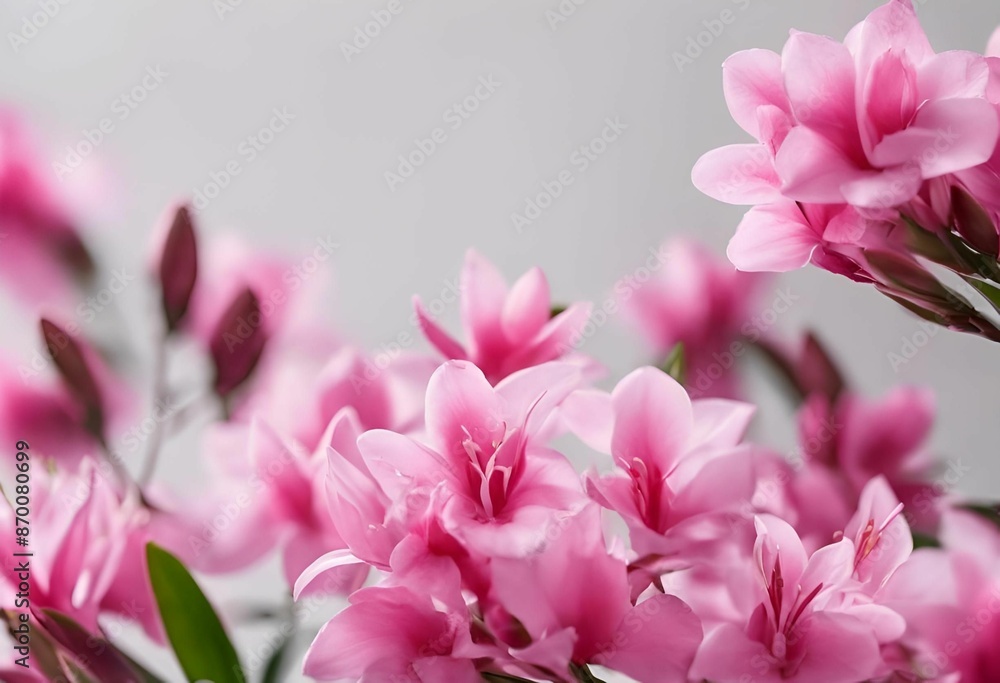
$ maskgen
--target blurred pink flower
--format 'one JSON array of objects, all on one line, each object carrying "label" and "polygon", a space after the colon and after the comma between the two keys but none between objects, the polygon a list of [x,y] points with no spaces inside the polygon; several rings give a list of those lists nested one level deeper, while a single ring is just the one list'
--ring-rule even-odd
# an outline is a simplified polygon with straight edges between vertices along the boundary
[{"label": "blurred pink flower", "polygon": [[468,344],[464,346],[436,324],[417,297],[413,301],[422,332],[445,359],[468,360],[480,368],[492,384],[519,370],[553,360],[573,360],[588,366],[591,362],[574,354],[574,345],[590,315],[590,304],[576,303],[553,317],[548,281],[538,267],[525,274],[510,288],[497,268],[473,250],[468,250],[460,281],[462,322]]},{"label": "blurred pink flower", "polygon": [[40,458],[29,450],[29,455],[40,459],[35,463],[28,548],[15,546],[15,513],[9,501],[0,500],[0,524],[3,540],[4,571],[0,577],[0,607],[14,611],[19,579],[14,570],[18,563],[15,552],[27,550],[34,553],[31,563],[31,605],[33,609],[50,608],[68,615],[93,633],[97,630],[97,617],[105,608],[104,602],[110,588],[119,578],[119,571],[137,503],[133,498],[122,502],[113,484],[98,474],[97,466],[90,460],[83,461],[79,474],[58,471],[50,475],[44,472]]},{"label": "blurred pink flower", "polygon": [[800,447],[808,461],[828,468],[842,483],[846,506],[855,507],[863,489],[873,477],[882,476],[905,507],[908,522],[922,531],[933,531],[937,521],[941,491],[934,484],[932,455],[927,445],[935,414],[935,401],[932,393],[924,389],[903,387],[894,390],[881,399],[873,401],[849,394],[843,395],[833,408],[823,397],[813,396],[799,415]]},{"label": "blurred pink flower", "polygon": [[736,361],[732,353],[734,343],[752,343],[765,332],[754,321],[754,311],[763,277],[737,271],[732,265],[714,257],[704,246],[690,240],[673,240],[662,248],[669,256],[663,268],[649,280],[629,292],[622,300],[635,326],[641,330],[659,358],[664,359],[677,344],[684,344],[685,384],[700,396],[735,397],[738,393],[738,378],[732,368]]},{"label": "blurred pink flower", "polygon": [[[326,468],[328,442],[321,442],[315,451],[309,452],[297,443],[281,436],[262,420],[258,419],[249,424],[233,423],[218,425],[209,433],[205,445],[212,458],[214,487],[184,514],[191,531],[182,554],[194,567],[213,573],[228,573],[251,565],[276,547],[280,548],[285,579],[291,588],[302,572],[327,552],[347,547],[334,525],[326,504],[324,472]],[[368,571],[367,567],[354,564],[336,573],[326,585],[327,592],[348,594],[360,587]]]},{"label": "blurred pink flower", "polygon": [[7,107],[0,110],[0,272],[10,290],[30,304],[46,303],[64,306],[70,299],[74,276],[87,276],[93,271],[93,262],[79,235],[71,209],[71,201],[56,182],[56,178],[41,155],[41,149],[21,115]]}]

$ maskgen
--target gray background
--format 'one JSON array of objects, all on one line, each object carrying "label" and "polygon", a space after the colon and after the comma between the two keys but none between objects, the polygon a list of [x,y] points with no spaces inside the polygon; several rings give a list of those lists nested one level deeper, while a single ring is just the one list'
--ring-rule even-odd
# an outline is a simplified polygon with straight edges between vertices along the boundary
[{"label": "gray background", "polygon": [[[152,224],[167,201],[200,189],[238,153],[240,142],[266,124],[274,107],[285,108],[296,118],[200,215],[204,232],[236,231],[257,243],[302,256],[322,236],[333,235],[341,245],[332,262],[328,314],[350,339],[375,348],[405,331],[413,292],[433,300],[457,273],[465,248],[475,246],[513,277],[536,263],[546,269],[557,300],[605,300],[615,280],[642,265],[648,250],[669,235],[693,235],[722,252],[743,209],[721,205],[695,191],[688,178],[697,156],[714,146],[747,139],[729,117],[722,97],[720,63],[733,51],[754,46],[779,49],[791,27],[840,37],[877,4],[874,0],[672,0],[588,0],[553,30],[545,13],[558,10],[559,0],[400,0],[403,10],[349,63],[340,46],[388,2],[242,2],[223,14],[210,0],[103,2],[70,0],[17,51],[6,36],[0,49],[5,98],[27,108],[53,141],[53,161],[105,117],[114,118],[114,129],[74,174],[113,170],[118,198],[95,219],[94,238],[108,267],[143,263]],[[1000,421],[994,416],[999,350],[979,339],[943,332],[926,340],[915,320],[869,290],[811,268],[781,280],[800,299],[779,321],[785,331],[816,327],[847,365],[858,390],[876,395],[899,383],[930,384],[941,399],[934,444],[942,454],[973,466],[959,488],[976,496],[998,492]],[[935,47],[982,50],[1000,15],[994,2],[925,0],[918,8]],[[571,152],[596,136],[610,115],[630,127],[541,217],[519,235],[509,216],[568,164]],[[442,122],[443,111],[472,93],[479,77],[491,75],[502,85],[403,185],[390,192],[383,174]],[[607,362],[616,378],[644,359],[643,348],[627,328],[612,319],[584,348]],[[768,441],[789,448],[792,430],[783,403],[765,393],[758,425]],[[24,325],[23,311],[7,302],[0,304],[5,346],[25,355],[34,349],[33,326]],[[165,80],[121,121],[113,101],[139,84],[149,66],[166,72]],[[149,293],[133,286],[114,302],[140,337]],[[681,70],[674,58],[726,11],[731,21]],[[5,34],[40,9],[36,1],[7,0],[0,11]],[[221,586],[224,593],[277,580],[273,565]],[[895,370],[888,359],[908,341],[928,341],[912,360]],[[182,482],[190,463],[178,456],[163,467],[166,478]],[[268,630],[240,629],[242,650],[250,653]]]}]

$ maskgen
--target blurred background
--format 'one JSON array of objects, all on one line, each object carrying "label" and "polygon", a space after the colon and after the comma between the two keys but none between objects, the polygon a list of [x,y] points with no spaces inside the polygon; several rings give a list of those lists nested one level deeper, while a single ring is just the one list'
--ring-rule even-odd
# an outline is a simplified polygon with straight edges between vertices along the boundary
[{"label": "blurred background", "polygon": [[[465,250],[474,246],[513,278],[536,264],[546,270],[556,301],[606,301],[618,279],[637,270],[666,237],[686,235],[706,243],[721,255],[744,209],[719,204],[695,191],[688,176],[695,160],[710,148],[747,139],[728,114],[721,90],[721,62],[735,50],[753,47],[780,49],[791,27],[841,37],[878,4],[875,0],[356,0],[349,2],[218,0],[110,3],[90,0],[6,0],[0,9],[6,44],[0,51],[5,100],[25,109],[49,141],[54,175],[99,197],[86,229],[105,269],[125,268],[143,278],[154,224],[166,204],[181,197],[194,199],[202,234],[232,233],[299,260],[325,239],[337,245],[324,269],[332,284],[317,315],[330,318],[345,337],[378,352],[410,328],[411,295],[434,301],[454,286]],[[915,319],[873,291],[808,268],[778,280],[764,292],[763,308],[784,290],[795,302],[776,324],[783,333],[816,328],[862,392],[877,395],[900,383],[929,385],[938,393],[940,414],[933,440],[938,452],[971,468],[958,487],[971,496],[995,495],[1000,475],[1000,421],[993,415],[1000,350],[980,339],[942,331],[927,333]],[[936,49],[981,49],[1000,20],[1000,6],[986,0],[921,0],[917,9]],[[632,330],[612,317],[582,348],[610,367],[612,381],[650,357]],[[125,323],[141,343],[153,298],[148,287],[127,287],[96,322],[95,330]],[[0,300],[4,352],[27,358],[40,346],[35,323],[16,302]],[[764,390],[757,425],[758,439],[790,449],[794,431],[785,403]],[[232,596],[279,579],[276,562],[233,580],[207,581]],[[241,629],[240,649],[247,659],[264,650],[271,632],[263,625]],[[528,205],[566,170],[574,181],[537,212]],[[165,458],[160,472],[167,481],[185,482],[191,457]],[[615,137],[583,165],[577,151],[600,136],[611,121]],[[336,610],[333,602],[315,609],[318,624]],[[445,325],[457,325],[457,305],[445,309]],[[170,656],[164,653],[148,657],[169,671]],[[407,167],[400,155],[424,160]],[[91,151],[74,158],[89,138]]]}]

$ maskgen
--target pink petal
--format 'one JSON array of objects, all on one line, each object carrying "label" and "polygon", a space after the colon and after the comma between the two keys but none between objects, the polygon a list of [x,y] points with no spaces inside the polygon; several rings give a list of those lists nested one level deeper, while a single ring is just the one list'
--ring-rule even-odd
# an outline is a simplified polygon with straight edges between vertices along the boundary
[{"label": "pink petal", "polygon": [[767,105],[773,105],[788,113],[790,109],[782,80],[780,55],[770,50],[752,49],[735,53],[723,63],[723,86],[727,104],[732,117],[740,127],[760,141],[764,141],[758,123],[758,108]]},{"label": "pink petal", "polygon": [[985,54],[991,57],[1000,57],[1000,26],[992,33],[988,42]]},{"label": "pink petal", "polygon": [[863,173],[854,179],[845,182],[841,188],[844,198],[853,205],[875,209],[889,209],[897,207],[913,198],[919,190],[922,183],[921,171],[918,165],[904,165],[884,170]]},{"label": "pink petal", "polygon": [[844,202],[842,186],[864,176],[864,172],[847,154],[843,148],[838,146],[826,136],[809,128],[799,126],[790,131],[776,157],[775,164],[777,171],[783,182],[782,193],[794,201],[827,204]]},{"label": "pink petal", "polygon": [[589,447],[601,453],[609,454],[611,450],[611,440],[614,422],[613,408],[610,393],[597,390],[580,390],[571,394],[560,404],[559,414],[565,425]]},{"label": "pink petal", "polygon": [[804,589],[810,591],[822,583],[824,590],[832,590],[840,587],[849,579],[853,571],[853,565],[855,550],[853,542],[846,537],[839,541],[822,547],[812,554],[798,582]]},{"label": "pink petal", "polygon": [[956,50],[948,51],[935,55],[920,67],[918,74],[918,87],[922,100],[932,100],[947,98],[981,98],[985,96],[990,76],[988,61],[981,55],[973,52]]},{"label": "pink petal", "polygon": [[[793,112],[799,123],[829,141],[829,145],[839,150],[839,155],[825,155],[833,158],[839,156],[857,158],[861,152],[855,103],[855,72],[854,61],[844,45],[826,37],[808,33],[795,32],[789,39],[782,52],[782,66],[786,88]],[[796,154],[806,151],[818,153],[821,148],[815,144],[806,149],[796,149]],[[778,163],[779,175],[788,183],[788,177]],[[783,149],[797,129],[793,129],[782,145]],[[801,201],[822,201],[802,197]]]},{"label": "pink petal", "polygon": [[726,623],[708,632],[693,662],[690,674],[691,680],[700,680],[725,682],[754,681],[758,683],[777,683],[783,679],[780,672],[774,669],[768,664],[773,658],[766,646],[760,642],[749,638],[743,629],[734,624]]},{"label": "pink petal", "polygon": [[501,322],[508,291],[506,281],[496,267],[471,248],[467,253],[460,280],[462,292],[461,305],[461,313],[467,339],[474,357],[488,352],[489,348],[504,337]]},{"label": "pink petal", "polygon": [[513,343],[528,339],[535,335],[550,320],[551,309],[549,285],[543,272],[537,267],[529,271],[516,281],[507,296],[502,315],[502,325],[507,339]]},{"label": "pink petal", "polygon": [[529,417],[530,411],[531,426],[526,428],[528,433],[535,433],[549,416],[581,383],[581,372],[575,365],[565,362],[548,362],[515,372],[496,385],[495,392],[503,400],[504,412],[509,428],[521,427]]},{"label": "pink petal", "polygon": [[813,252],[821,241],[794,203],[784,202],[778,204],[754,207],[744,217],[728,245],[727,254],[730,260],[739,270],[755,272],[761,271],[784,272],[800,268],[809,262]]},{"label": "pink petal", "polygon": [[363,565],[362,561],[346,549],[342,549],[329,552],[319,557],[303,570],[295,580],[293,590],[293,598],[297,601],[304,591],[320,577],[328,572],[351,566]]},{"label": "pink petal", "polygon": [[500,402],[492,387],[480,369],[466,361],[449,361],[436,370],[428,385],[426,397],[426,424],[428,435],[439,452],[455,461],[465,461],[469,457],[462,444],[468,441],[479,446],[483,454],[492,454],[496,443],[500,442],[506,431]]},{"label": "pink petal", "polygon": [[743,437],[756,411],[756,407],[747,403],[724,399],[702,399],[693,401],[694,428],[691,440],[693,444],[717,446],[735,446]]},{"label": "pink petal", "polygon": [[[907,127],[919,104],[917,90],[917,76],[911,65],[903,61],[902,56],[896,53],[889,52],[879,56],[870,69],[864,92],[864,112],[862,122],[868,135],[869,147],[876,146],[886,135],[896,133]],[[876,162],[879,166],[890,165],[884,163]]]},{"label": "pink petal", "polygon": [[756,485],[753,463],[750,453],[744,450],[739,450],[731,455],[720,456],[707,462],[687,485],[682,488],[670,504],[668,512],[671,525],[697,515],[724,511],[747,504],[752,499]]},{"label": "pink petal", "polygon": [[507,360],[508,373],[530,366],[559,359],[575,350],[581,339],[581,332],[589,320],[592,307],[590,303],[575,303],[545,324],[541,331],[523,348]]},{"label": "pink petal", "polygon": [[920,64],[934,55],[933,49],[916,15],[912,0],[891,0],[876,9],[860,24],[854,48],[860,69],[867,70],[877,56],[890,51],[906,55],[913,63]]},{"label": "pink petal", "polygon": [[454,477],[452,466],[436,453],[406,436],[385,430],[372,430],[362,435],[358,441],[358,446],[362,453],[371,472],[387,495],[394,500],[402,500],[416,486],[434,484],[440,481],[442,476]]},{"label": "pink petal", "polygon": [[801,576],[807,565],[807,553],[796,531],[785,521],[772,515],[762,514],[754,519],[757,536],[754,553],[756,564],[764,573],[764,580],[770,580],[773,571],[780,557],[781,569],[786,595],[794,595]]},{"label": "pink petal", "polygon": [[780,180],[775,170],[772,155],[763,144],[738,144],[721,147],[706,153],[697,161],[692,171],[692,181],[697,189],[716,200],[732,204],[756,204],[776,201],[780,196]]},{"label": "pink petal", "polygon": [[625,674],[641,683],[685,683],[688,679],[688,673],[702,639],[701,622],[689,606],[675,596],[658,594],[632,607],[619,627],[615,645],[599,654],[593,662]]},{"label": "pink petal", "polygon": [[798,679],[812,683],[842,683],[846,681],[866,681],[873,677],[882,662],[877,641],[871,626],[851,616],[828,612],[816,612],[811,617],[804,647],[806,654],[798,670]]},{"label": "pink petal", "polygon": [[429,316],[418,297],[414,297],[413,302],[415,311],[420,328],[426,338],[446,359],[456,359],[463,360],[468,358],[467,353],[460,343],[451,336]]},{"label": "pink petal", "polygon": [[872,161],[881,166],[911,163],[918,166],[924,178],[930,178],[971,168],[990,160],[996,146],[1000,125],[996,109],[991,103],[981,99],[950,99],[927,102],[917,113],[911,125],[905,130],[885,137],[872,152]]},{"label": "pink petal", "polygon": [[450,683],[482,683],[483,679],[471,660],[440,656],[419,659],[413,663],[413,669],[422,683],[433,683],[437,681],[446,681]]},{"label": "pink petal", "polygon": [[691,433],[693,424],[691,401],[683,387],[667,374],[655,368],[645,367],[632,372],[617,385],[612,394],[616,420],[612,440],[612,456],[629,464],[635,459],[640,459],[663,475],[671,471],[683,453]]}]

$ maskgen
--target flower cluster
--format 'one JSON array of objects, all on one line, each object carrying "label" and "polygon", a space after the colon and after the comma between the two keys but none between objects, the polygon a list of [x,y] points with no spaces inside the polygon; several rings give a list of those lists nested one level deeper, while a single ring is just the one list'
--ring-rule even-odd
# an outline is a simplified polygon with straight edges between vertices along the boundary
[{"label": "flower cluster", "polygon": [[[1000,304],[1000,226],[1000,113],[1000,57],[961,51],[934,52],[908,0],[891,0],[858,24],[842,42],[812,33],[793,32],[780,54],[759,48],[734,54],[724,65],[724,90],[732,117],[757,142],[727,146],[707,153],[697,162],[692,175],[695,185],[709,196],[728,203],[752,205],[729,245],[729,259],[743,271],[788,271],[811,262],[823,269],[869,284],[917,314],[949,327],[1000,341],[995,316],[979,314],[973,302],[980,299],[995,310]],[[937,267],[955,272],[968,287],[955,291],[937,276]]]},{"label": "flower cluster", "polygon": [[[468,251],[457,286],[461,334],[444,322],[443,307],[415,298],[405,329],[425,345],[368,353],[323,317],[327,265],[340,246],[327,236],[296,261],[227,236],[210,238],[185,202],[169,205],[154,230],[145,272],[158,308],[152,348],[135,347],[123,324],[98,338],[74,303],[91,295],[100,270],[82,220],[45,183],[23,127],[0,120],[0,220],[17,249],[61,277],[45,288],[12,289],[39,324],[40,348],[30,359],[0,358],[0,441],[19,444],[17,460],[0,465],[0,614],[17,653],[30,623],[30,656],[0,662],[2,681],[161,681],[121,632],[138,625],[148,646],[171,649],[187,681],[279,681],[300,630],[311,643],[297,663],[315,681],[378,683],[594,683],[629,680],[645,683],[993,683],[1000,679],[1000,510],[962,498],[963,458],[939,459],[928,444],[937,409],[932,391],[904,385],[872,399],[855,391],[849,373],[814,334],[786,334],[779,318],[796,299],[780,287],[768,302],[763,276],[739,272],[690,241],[667,241],[646,266],[619,281],[602,306],[554,301],[549,281],[537,267],[512,282],[480,253]],[[695,168],[695,183],[723,200],[755,203],[730,246],[730,257],[744,270],[783,270],[810,262],[875,286],[902,303],[956,329],[1000,336],[985,316],[938,283],[930,262],[950,267],[991,297],[1000,195],[993,196],[1000,61],[964,52],[933,54],[907,2],[892,0],[841,42],[795,33],[782,54],[751,50],[726,62],[726,93],[735,119],[760,142],[712,151]],[[797,447],[784,454],[750,431],[756,413],[739,372],[761,360],[794,404]],[[605,322],[620,311],[642,333],[652,362],[613,379],[587,346],[597,314]],[[256,592],[251,605],[223,605],[200,585],[206,576],[227,577],[272,560],[281,574]],[[228,634],[248,616],[268,620],[285,642],[270,659],[240,657]],[[162,477],[165,458],[177,458],[192,475],[178,485]],[[315,630],[305,617],[320,613],[325,623]]]}]

